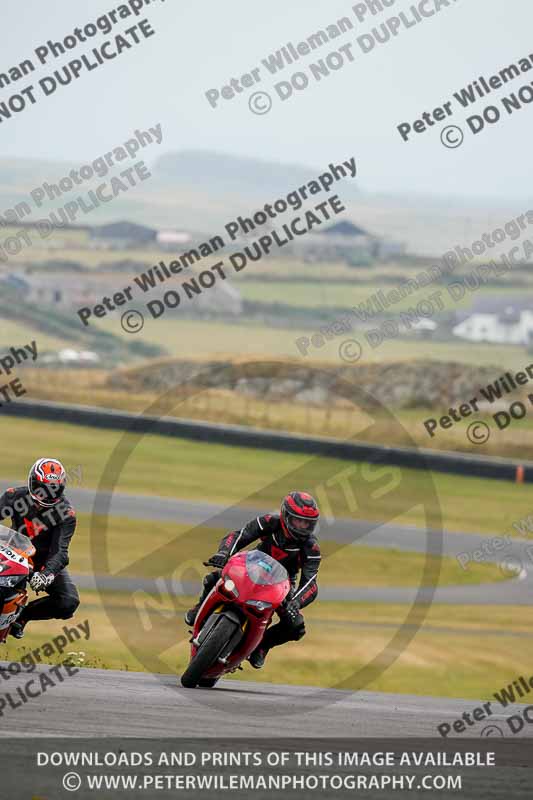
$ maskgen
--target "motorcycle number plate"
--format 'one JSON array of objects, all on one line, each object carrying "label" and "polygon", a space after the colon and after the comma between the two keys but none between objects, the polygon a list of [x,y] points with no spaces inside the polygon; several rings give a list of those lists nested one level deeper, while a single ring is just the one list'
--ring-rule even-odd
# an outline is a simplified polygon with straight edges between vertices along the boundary
[{"label": "motorcycle number plate", "polygon": [[15,563],[21,564],[27,567],[28,566],[28,562],[26,558],[13,551],[8,547],[4,546],[0,546],[0,552],[5,559],[11,561]]}]

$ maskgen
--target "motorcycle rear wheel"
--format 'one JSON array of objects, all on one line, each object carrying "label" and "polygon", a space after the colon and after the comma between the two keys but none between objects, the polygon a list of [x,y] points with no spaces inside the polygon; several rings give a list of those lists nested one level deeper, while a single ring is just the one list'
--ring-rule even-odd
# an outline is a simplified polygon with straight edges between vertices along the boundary
[{"label": "motorcycle rear wheel", "polygon": [[203,678],[204,673],[212,666],[230,639],[235,630],[235,624],[230,620],[223,616],[201,644],[186,670],[181,677],[181,683],[184,688],[194,688],[202,682],[204,686],[209,686],[209,681],[218,679]]}]

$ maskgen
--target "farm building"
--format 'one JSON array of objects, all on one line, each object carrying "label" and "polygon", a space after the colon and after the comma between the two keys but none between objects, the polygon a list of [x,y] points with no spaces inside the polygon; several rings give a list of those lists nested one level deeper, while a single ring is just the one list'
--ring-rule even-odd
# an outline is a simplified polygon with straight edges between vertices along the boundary
[{"label": "farm building", "polygon": [[473,342],[485,342],[497,344],[516,344],[529,345],[533,340],[533,303],[525,297],[514,298],[481,298],[473,304],[472,312],[462,320],[453,329],[453,334],[458,337]]}]

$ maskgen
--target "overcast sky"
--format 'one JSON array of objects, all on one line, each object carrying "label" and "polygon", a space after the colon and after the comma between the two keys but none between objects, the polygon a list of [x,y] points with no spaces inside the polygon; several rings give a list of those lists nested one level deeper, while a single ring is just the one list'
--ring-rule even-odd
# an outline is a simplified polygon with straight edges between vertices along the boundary
[{"label": "overcast sky", "polygon": [[[489,76],[533,52],[531,0],[513,0],[507,3],[482,0],[459,0],[428,19],[364,56],[355,42],[356,37],[402,10],[407,12],[414,0],[398,0],[384,13],[359,24],[352,10],[354,3],[335,0],[272,0],[267,4],[242,0],[183,3],[155,0],[137,20],[147,17],[157,34],[135,47],[45,99],[39,91],[37,104],[0,125],[1,155],[81,161],[98,156],[127,138],[133,129],[162,124],[165,138],[160,151],[196,148],[319,166],[356,155],[362,188],[376,192],[415,192],[515,199],[531,195],[532,173],[530,152],[533,123],[533,103],[511,117],[504,112],[500,123],[475,137],[467,130],[464,145],[455,150],[443,148],[439,133],[445,122],[405,144],[395,128],[448,101],[453,93],[480,75]],[[3,37],[0,73],[30,57],[37,64],[34,49],[49,39],[62,40],[72,30],[121,5],[110,0],[92,0],[88,5],[68,0],[2,0]],[[271,112],[260,117],[247,108],[250,91],[212,110],[203,93],[261,65],[261,59],[291,40],[295,44],[344,16],[349,16],[357,27],[274,79],[262,66],[263,82],[256,88],[268,91],[275,98]],[[353,43],[354,61],[282,104],[272,85],[347,42]],[[133,20],[122,20],[109,36],[100,35],[0,92],[0,103],[84,52],[131,25]],[[471,114],[533,80],[533,70],[473,108]],[[451,121],[467,129],[464,121],[469,112],[459,109]],[[439,0],[425,0],[428,8]]]}]

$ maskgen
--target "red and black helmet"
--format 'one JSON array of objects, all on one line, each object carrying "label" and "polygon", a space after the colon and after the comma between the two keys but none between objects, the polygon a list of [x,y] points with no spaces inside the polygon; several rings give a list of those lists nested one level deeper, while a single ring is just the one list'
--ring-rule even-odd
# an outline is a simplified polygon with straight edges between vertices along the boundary
[{"label": "red and black helmet", "polygon": [[66,483],[66,473],[62,463],[55,459],[45,458],[41,458],[30,468],[28,479],[28,489],[31,497],[37,504],[46,507],[51,507],[57,504],[63,496]]},{"label": "red and black helmet", "polygon": [[302,542],[317,530],[320,514],[317,504],[313,497],[309,494],[304,492],[291,492],[282,500],[280,517],[282,526],[286,535]]}]

